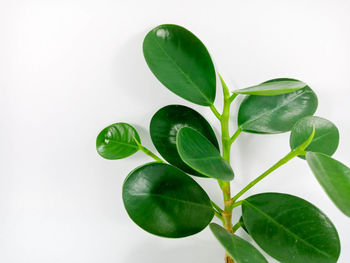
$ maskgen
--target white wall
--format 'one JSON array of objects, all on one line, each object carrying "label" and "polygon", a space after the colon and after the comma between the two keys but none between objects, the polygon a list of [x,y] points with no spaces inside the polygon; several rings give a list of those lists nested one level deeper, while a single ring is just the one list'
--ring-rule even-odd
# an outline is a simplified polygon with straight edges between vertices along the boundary
[{"label": "white wall", "polygon": [[[218,68],[232,89],[247,87],[275,77],[294,77],[309,83],[319,96],[318,115],[332,120],[341,131],[341,143],[335,157],[350,166],[350,48],[350,2],[346,0],[279,0],[175,1],[153,0],[144,1],[100,0],[41,0],[1,0],[0,5],[0,88],[0,127],[0,262],[9,263],[99,263],[161,263],[195,262],[212,263],[223,262],[223,251],[208,229],[193,237],[179,240],[162,239],[144,232],[129,219],[123,207],[121,196],[122,182],[131,169],[150,160],[140,152],[127,160],[109,161],[100,158],[95,151],[95,137],[102,128],[114,122],[123,121],[136,125],[146,146],[152,148],[148,132],[149,120],[156,110],[163,106],[176,103],[191,105],[167,90],[155,79],[144,62],[141,47],[144,34],[159,23],[175,23],[186,27],[199,36],[209,49]],[[275,191],[294,194],[306,199],[320,207],[336,225],[342,242],[342,252],[339,262],[350,263],[350,219],[338,212],[316,181],[303,160],[293,160],[259,184],[250,194],[268,191]],[[269,136],[242,134],[233,147],[232,163],[236,172],[233,191],[237,191],[289,151],[288,134]],[[214,180],[200,181],[214,200],[221,203],[221,196]],[[218,124],[206,107],[192,106],[204,114],[218,130]]]}]

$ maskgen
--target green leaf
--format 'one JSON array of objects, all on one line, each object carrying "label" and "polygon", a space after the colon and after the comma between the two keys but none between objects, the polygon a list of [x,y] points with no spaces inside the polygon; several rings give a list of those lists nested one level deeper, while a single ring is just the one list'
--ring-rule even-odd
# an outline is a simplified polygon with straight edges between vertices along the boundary
[{"label": "green leaf", "polygon": [[332,222],[317,208],[310,203],[300,198],[291,195],[276,193],[264,193],[262,194],[254,195],[244,200],[242,206],[242,211],[244,223],[250,235],[261,248],[267,253],[276,259],[281,262],[290,263],[300,262],[307,263],[336,263],[340,253],[340,243],[338,234]]},{"label": "green leaf", "polygon": [[201,133],[203,135],[219,150],[219,146],[214,132],[209,123],[204,118],[204,117],[194,110],[188,107],[180,105],[169,105],[162,108],[158,111],[155,114],[152,118],[150,125],[150,132],[153,143],[158,151],[166,161],[186,172],[198,176],[203,176],[203,175],[194,170],[183,162],[178,153],[176,146],[176,136],[179,130],[183,127],[190,127]]},{"label": "green leaf", "polygon": [[150,31],[146,36],[143,43],[143,51],[145,59],[150,69],[160,82],[170,90],[179,96],[187,100],[200,105],[207,106],[212,105],[215,99],[216,91],[216,75],[213,63],[207,49],[203,44],[196,36],[186,29],[177,25],[164,24],[157,27]]},{"label": "green leaf", "polygon": [[232,169],[228,162],[222,158],[219,152],[211,142],[205,137],[195,130],[188,127],[184,127],[180,129],[177,135],[177,148],[180,156],[183,161],[192,168],[206,176],[226,181],[232,180],[234,176]]},{"label": "green leaf", "polygon": [[307,86],[307,84],[301,81],[293,79],[283,78],[279,78],[277,79],[269,80],[269,81],[262,83],[258,85],[234,91],[234,93],[239,94],[257,95],[260,96],[270,96],[284,94],[296,91]]},{"label": "green leaf", "polygon": [[[314,116],[309,116],[300,120],[293,126],[290,137],[290,146],[293,151],[295,149],[307,139],[312,130],[315,126],[315,135],[312,141],[309,145],[304,151],[320,152],[326,154],[330,156],[335,152],[338,146],[339,142],[339,132],[336,126],[331,122],[323,118],[318,117]],[[304,159],[304,156],[298,156]]]},{"label": "green leaf", "polygon": [[300,119],[306,116],[313,115],[317,108],[318,101],[316,95],[309,87],[306,87],[291,93],[273,96],[260,96],[250,95],[244,99],[240,106],[238,114],[238,124],[241,129],[246,132],[268,134],[282,133],[291,130],[294,124]]},{"label": "green leaf", "polygon": [[338,161],[322,153],[318,153],[308,152],[306,155],[306,159],[310,167],[318,181],[324,189],[330,198],[341,211],[346,215],[350,217],[350,168],[346,166]]},{"label": "green leaf", "polygon": [[96,144],[96,148],[98,153],[104,158],[112,160],[125,158],[135,153],[139,150],[139,147],[135,141],[136,139],[139,143],[141,141],[139,136],[136,130],[130,125],[126,123],[116,123],[107,127],[101,131],[97,137]]},{"label": "green leaf", "polygon": [[176,167],[161,163],[150,163],[139,167],[132,171],[125,180],[123,187],[123,199],[126,210],[133,221],[144,230],[152,234],[164,237],[177,238],[189,236],[197,233],[204,229],[210,222],[214,216],[214,212],[211,206],[210,200],[208,196],[201,186],[190,177]]},{"label": "green leaf", "polygon": [[264,257],[255,247],[245,240],[238,236],[230,233],[222,227],[215,223],[211,223],[210,228],[214,235],[221,244],[225,249],[228,254],[234,259],[235,263],[269,263]]}]

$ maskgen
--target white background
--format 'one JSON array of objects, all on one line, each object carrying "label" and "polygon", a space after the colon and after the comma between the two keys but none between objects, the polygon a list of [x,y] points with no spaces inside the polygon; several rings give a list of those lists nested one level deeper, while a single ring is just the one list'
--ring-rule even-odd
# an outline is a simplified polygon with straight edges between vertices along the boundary
[{"label": "white background", "polygon": [[[109,161],[100,158],[95,151],[95,137],[102,128],[115,122],[124,121],[136,126],[145,145],[153,150],[148,133],[149,120],[156,111],[164,105],[177,103],[192,106],[163,87],[153,76],[147,67],[142,54],[142,41],[148,30],[161,23],[175,23],[186,27],[196,34],[207,46],[215,62],[217,70],[221,72],[231,89],[242,88],[276,77],[295,77],[308,83],[320,97],[317,115],[331,119],[338,127],[341,133],[340,145],[335,157],[350,166],[350,14],[350,0],[288,0],[170,1],[72,0],[66,1],[0,0],[0,120],[0,262],[9,263],[100,263],[134,263],[186,262],[223,263],[223,250],[207,229],[195,236],[178,240],[162,239],[144,232],[129,219],[122,204],[121,189],[124,178],[132,168],[151,160],[140,152],[125,160]],[[337,227],[342,244],[341,263],[350,262],[350,219],[337,210],[317,183],[304,161],[295,159],[268,177],[247,194],[271,191],[295,194],[315,204],[327,214]],[[232,187],[235,193],[289,151],[289,134],[270,136],[242,134],[233,147],[232,163],[237,175]],[[215,180],[199,180],[214,201],[223,202]],[[218,124],[207,107],[193,106],[209,119],[218,133]],[[220,108],[221,92],[218,88],[216,106]],[[233,109],[232,130],[235,124],[236,103]]]}]

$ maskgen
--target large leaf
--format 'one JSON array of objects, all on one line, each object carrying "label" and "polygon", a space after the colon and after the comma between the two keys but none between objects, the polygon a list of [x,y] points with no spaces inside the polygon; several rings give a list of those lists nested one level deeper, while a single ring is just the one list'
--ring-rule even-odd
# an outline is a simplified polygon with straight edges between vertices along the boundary
[{"label": "large leaf", "polygon": [[260,96],[250,95],[244,99],[240,106],[238,114],[238,124],[242,130],[246,132],[268,134],[281,133],[289,131],[298,120],[306,116],[313,115],[317,108],[318,101],[316,95],[309,87],[306,87],[291,93],[273,96]]},{"label": "large leaf", "polygon": [[[336,150],[338,146],[339,142],[339,132],[336,126],[331,122],[323,118],[318,117],[314,116],[309,116],[300,120],[293,126],[290,137],[290,148],[294,149],[304,142],[308,138],[314,127],[315,127],[315,135],[312,141],[304,151],[320,152],[331,156]],[[304,159],[304,156],[298,156]]]},{"label": "large leaf", "polygon": [[245,240],[236,235],[230,233],[222,227],[214,223],[210,223],[210,228],[214,235],[221,244],[225,249],[228,254],[234,259],[235,263],[269,263],[264,257],[255,247]]},{"label": "large leaf", "polygon": [[198,233],[208,225],[212,219],[214,214],[209,198],[205,191],[189,176],[175,167],[161,163],[151,163],[139,167],[132,171],[125,180],[123,187],[123,199],[126,210],[133,221],[147,232],[163,237],[178,238],[192,235]]},{"label": "large leaf", "polygon": [[291,195],[276,193],[265,193],[252,196],[244,200],[242,206],[242,211],[244,223],[249,233],[258,245],[267,253],[276,259],[281,262],[290,263],[300,262],[307,263],[336,263],[340,253],[340,241],[336,230],[330,219],[317,208],[310,203],[300,198]]},{"label": "large leaf", "polygon": [[126,123],[116,123],[107,127],[101,131],[97,137],[96,144],[96,148],[98,153],[104,158],[112,160],[125,158],[133,154],[139,150],[139,147],[135,141],[136,140],[140,143],[140,138],[136,130],[130,125]]},{"label": "large leaf", "polygon": [[350,168],[346,166],[338,161],[322,153],[318,153],[308,152],[306,155],[306,159],[309,165],[315,176],[328,195],[338,208],[345,214],[350,217]]},{"label": "large leaf", "polygon": [[158,26],[149,32],[145,38],[143,44],[143,51],[145,59],[149,67],[158,80],[170,90],[183,98],[199,105],[208,106],[212,105],[215,99],[216,91],[216,76],[214,67],[208,51],[201,41],[196,36],[186,29],[177,25],[171,25],[167,24]]},{"label": "large leaf", "polygon": [[206,176],[226,181],[232,180],[234,176],[232,169],[228,162],[222,158],[219,152],[211,142],[205,137],[194,129],[188,127],[184,127],[180,129],[177,135],[177,148],[181,158],[184,162],[192,168]]},{"label": "large leaf", "polygon": [[239,94],[257,95],[262,96],[267,96],[278,95],[292,92],[298,90],[307,86],[307,84],[301,81],[293,79],[283,78],[279,78],[277,79],[273,79],[255,86],[250,87],[237,90],[234,91],[234,93]]},{"label": "large leaf", "polygon": [[180,105],[169,105],[160,109],[152,118],[150,125],[150,132],[153,143],[158,151],[164,158],[168,162],[173,165],[188,173],[199,176],[204,176],[191,168],[183,162],[178,153],[176,146],[176,136],[179,130],[183,127],[190,127],[196,130],[202,134],[219,150],[219,146],[214,132],[209,123],[196,111],[188,107]]}]

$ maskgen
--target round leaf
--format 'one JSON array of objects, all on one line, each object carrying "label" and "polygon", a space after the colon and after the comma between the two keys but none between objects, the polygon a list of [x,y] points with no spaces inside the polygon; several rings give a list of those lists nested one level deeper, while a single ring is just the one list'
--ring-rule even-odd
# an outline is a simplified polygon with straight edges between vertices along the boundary
[{"label": "round leaf", "polygon": [[191,168],[183,162],[178,153],[176,146],[176,136],[179,130],[183,127],[190,127],[196,130],[203,135],[219,150],[219,146],[215,134],[210,125],[200,114],[191,108],[180,105],[169,105],[160,109],[152,118],[150,125],[150,132],[153,143],[158,151],[166,161],[186,172],[198,176],[204,176]]},{"label": "round leaf", "polygon": [[306,155],[306,159],[310,167],[318,181],[324,189],[328,195],[338,208],[345,214],[350,217],[350,168],[346,166],[338,161],[322,153],[318,153],[308,152]]},{"label": "round leaf", "polygon": [[267,253],[276,259],[281,262],[290,263],[300,262],[307,263],[336,263],[340,253],[340,241],[336,230],[330,219],[317,208],[310,203],[300,198],[291,195],[276,193],[264,193],[249,197],[243,201],[242,210],[244,223],[250,235],[261,248]]},{"label": "round leaf", "polygon": [[[336,126],[331,122],[323,118],[318,117],[314,116],[308,116],[298,121],[293,127],[291,132],[290,141],[290,148],[294,149],[304,142],[308,138],[314,127],[315,127],[315,135],[312,141],[309,145],[304,151],[320,152],[331,156],[336,150],[338,146],[339,142],[339,132]],[[304,159],[304,156],[298,156]]]},{"label": "round leaf", "polygon": [[177,238],[189,236],[197,233],[204,229],[212,220],[214,213],[208,196],[204,190],[189,176],[180,170],[172,166],[161,163],[150,163],[137,168],[129,174],[124,183],[123,188],[123,199],[126,210],[133,221],[139,226],[148,232],[162,237]]},{"label": "round leaf", "polygon": [[270,96],[283,94],[292,92],[298,90],[307,86],[307,84],[301,81],[293,79],[283,78],[277,78],[279,79],[274,79],[260,84],[258,85],[234,91],[234,93],[239,94],[255,95],[262,96]]},{"label": "round leaf", "polygon": [[126,123],[116,123],[107,127],[101,131],[97,137],[96,144],[96,148],[98,153],[104,158],[112,160],[125,158],[133,154],[139,150],[139,147],[135,141],[136,140],[140,143],[140,138],[136,130],[130,125]]},{"label": "round leaf", "polygon": [[214,235],[221,244],[225,249],[228,254],[234,259],[235,263],[269,263],[264,257],[255,247],[245,240],[236,235],[230,233],[225,229],[217,224],[211,222],[210,228]]},{"label": "round leaf", "polygon": [[183,161],[192,168],[206,176],[226,181],[232,180],[234,176],[232,169],[228,162],[222,158],[219,152],[211,142],[205,137],[194,129],[188,127],[184,127],[180,129],[177,135],[177,148],[180,156]]},{"label": "round leaf", "polygon": [[268,134],[282,133],[291,130],[294,124],[300,119],[306,116],[313,115],[317,108],[318,101],[316,95],[309,87],[306,87],[291,93],[273,96],[260,96],[250,95],[244,99],[240,106],[238,114],[238,124],[242,130],[246,132]]},{"label": "round leaf", "polygon": [[201,41],[196,36],[186,29],[177,25],[166,24],[158,26],[149,32],[146,36],[143,43],[143,51],[145,59],[150,69],[160,82],[173,92],[183,98],[194,103],[205,106],[211,106],[215,100],[216,90],[216,75],[214,67],[208,51]]}]

